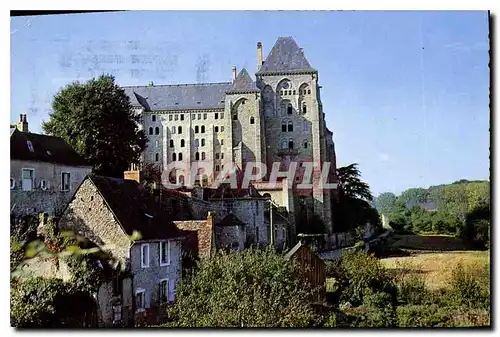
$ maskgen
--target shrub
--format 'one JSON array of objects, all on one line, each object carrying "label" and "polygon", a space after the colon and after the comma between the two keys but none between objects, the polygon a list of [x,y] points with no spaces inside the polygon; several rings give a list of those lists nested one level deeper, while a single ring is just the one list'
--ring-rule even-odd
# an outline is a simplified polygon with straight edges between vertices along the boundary
[{"label": "shrub", "polygon": [[490,292],[489,271],[489,267],[479,268],[476,266],[469,266],[465,267],[461,264],[459,264],[454,268],[452,269],[451,278],[449,282],[450,288],[448,295],[451,302],[452,303],[459,306],[461,305],[469,307],[480,307],[485,308],[490,306]]},{"label": "shrub", "polygon": [[367,254],[363,251],[348,252],[343,256],[337,273],[338,281],[343,287],[341,297],[341,302],[350,302],[353,306],[362,305],[364,296],[367,292],[371,293],[382,292],[388,293],[391,298],[391,303],[395,304],[397,297],[397,289],[391,277],[376,258]]},{"label": "shrub", "polygon": [[401,306],[396,309],[398,324],[399,327],[407,328],[412,327],[455,327],[486,326],[490,326],[490,315],[488,310],[482,309],[473,309],[469,308],[448,306],[442,307],[436,304],[429,305],[411,305]]},{"label": "shrub", "polygon": [[345,312],[348,317],[348,327],[355,327],[370,328],[374,327],[377,328],[381,328],[394,327],[397,323],[395,312],[392,307],[386,308],[379,308],[364,306],[355,307],[346,309]]},{"label": "shrub", "polygon": [[220,253],[211,258],[200,260],[195,272],[189,275],[180,282],[176,289],[176,303],[168,310],[168,316],[177,321],[173,325],[181,327],[305,327],[311,325],[317,317],[309,304],[310,296],[313,292],[304,280],[302,271],[296,265],[271,249],[266,250],[247,250],[241,253]]}]

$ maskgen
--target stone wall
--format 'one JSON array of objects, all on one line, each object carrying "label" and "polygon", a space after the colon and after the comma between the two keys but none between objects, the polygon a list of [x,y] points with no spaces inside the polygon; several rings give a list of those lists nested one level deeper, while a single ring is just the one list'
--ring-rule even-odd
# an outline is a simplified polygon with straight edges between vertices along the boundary
[{"label": "stone wall", "polygon": [[215,226],[216,248],[217,250],[224,249],[229,249],[238,251],[242,251],[245,247],[246,231],[244,226]]},{"label": "stone wall", "polygon": [[124,261],[130,257],[130,241],[127,235],[123,231],[121,227],[108,207],[95,186],[90,179],[86,179],[81,185],[77,192],[60,219],[59,225],[61,229],[67,229],[72,231],[87,238],[99,246],[110,245],[110,251],[113,256]]},{"label": "stone wall", "polygon": [[186,231],[188,235],[183,243],[184,250],[192,254],[194,258],[205,258],[210,256],[215,247],[215,237],[213,225],[213,220],[209,218],[206,220],[201,220],[173,221],[177,228],[183,231]]},{"label": "stone wall", "polygon": [[[91,173],[91,167],[75,167],[44,162],[29,161],[11,160],[10,165],[10,176],[15,182],[15,186],[10,190],[11,202],[11,209],[18,215],[45,212],[53,216],[64,209],[87,174]],[[22,188],[22,169],[34,169],[34,176],[33,187],[31,191],[24,191]],[[70,172],[70,191],[61,191],[61,172]],[[45,191],[40,187],[43,179],[47,185]]]}]

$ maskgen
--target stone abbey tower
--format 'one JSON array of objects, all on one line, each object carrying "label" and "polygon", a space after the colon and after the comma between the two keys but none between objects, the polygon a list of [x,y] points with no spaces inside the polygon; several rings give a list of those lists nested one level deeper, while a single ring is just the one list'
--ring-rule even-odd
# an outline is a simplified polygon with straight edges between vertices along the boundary
[{"label": "stone abbey tower", "polygon": [[[329,162],[328,183],[336,183],[335,169],[336,165],[334,145],[331,131],[326,127],[321,99],[318,71],[311,67],[304,54],[292,37],[279,37],[264,62],[261,42],[257,43],[257,69],[254,81],[245,68],[238,72],[232,67],[232,82],[165,85],[157,85],[150,82],[147,86],[124,87],[135,111],[142,116],[142,126],[149,138],[149,142],[142,159],[144,163],[156,163],[163,169],[178,162],[189,168],[193,164],[200,161],[208,164],[216,175],[232,164],[244,171],[248,162],[264,163],[268,169],[267,174],[253,184],[261,194],[270,197],[276,204],[287,208],[291,215],[291,222],[299,221],[299,213],[310,217],[314,212],[323,219],[330,233],[333,229],[332,218],[332,201],[336,196],[336,189],[323,189],[321,176],[324,164]],[[280,164],[280,171],[287,171],[292,163],[297,163],[295,175],[275,183],[269,180],[274,162]],[[312,173],[312,189],[297,189],[307,168],[306,164],[311,162],[317,164]],[[176,183],[187,184],[189,173],[180,169],[174,171],[173,178]],[[203,176],[195,183],[210,186],[215,180],[213,175]]]}]

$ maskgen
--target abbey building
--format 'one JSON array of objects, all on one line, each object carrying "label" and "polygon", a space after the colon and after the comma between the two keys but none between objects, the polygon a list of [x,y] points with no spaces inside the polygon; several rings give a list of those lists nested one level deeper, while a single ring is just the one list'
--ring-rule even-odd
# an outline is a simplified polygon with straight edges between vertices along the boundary
[{"label": "abbey building", "polygon": [[[295,223],[305,214],[309,219],[313,212],[323,219],[330,233],[332,232],[332,201],[336,194],[336,189],[324,189],[321,170],[325,163],[331,163],[328,173],[328,183],[335,183],[335,153],[332,133],[326,126],[320,94],[318,71],[309,64],[302,50],[291,37],[279,37],[265,61],[261,43],[257,43],[257,69],[254,80],[245,68],[238,73],[235,66],[232,70],[232,80],[228,82],[167,85],[157,85],[150,82],[147,86],[124,87],[136,112],[142,115],[142,126],[149,138],[149,142],[142,159],[144,163],[155,163],[165,170],[173,163],[180,162],[187,168],[197,162],[208,163],[215,174],[204,176],[198,182],[201,186],[214,184],[216,173],[223,171],[225,166],[233,164],[243,172],[249,163],[264,163],[269,170],[262,178],[252,184],[262,195],[270,197],[275,204],[286,208]],[[269,181],[271,169],[274,163],[279,163],[281,171],[286,171],[296,162],[295,176],[277,182]],[[306,163],[312,163],[316,165],[311,175],[312,188],[306,189],[297,188],[304,176],[308,176]],[[174,181],[186,185],[189,173],[182,170],[174,171]]]}]

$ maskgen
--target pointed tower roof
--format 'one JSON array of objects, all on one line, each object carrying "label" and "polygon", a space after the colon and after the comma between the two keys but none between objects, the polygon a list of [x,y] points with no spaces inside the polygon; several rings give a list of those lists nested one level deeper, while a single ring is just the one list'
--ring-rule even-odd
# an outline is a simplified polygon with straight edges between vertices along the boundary
[{"label": "pointed tower roof", "polygon": [[303,52],[292,37],[279,37],[257,74],[286,73],[303,73],[318,72],[314,69],[313,69],[305,57]]},{"label": "pointed tower roof", "polygon": [[258,92],[260,91],[257,87],[255,83],[252,79],[249,74],[245,68],[243,68],[238,75],[232,86],[227,92],[228,93],[241,93],[254,92]]}]

